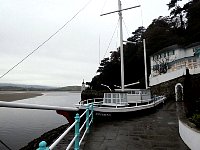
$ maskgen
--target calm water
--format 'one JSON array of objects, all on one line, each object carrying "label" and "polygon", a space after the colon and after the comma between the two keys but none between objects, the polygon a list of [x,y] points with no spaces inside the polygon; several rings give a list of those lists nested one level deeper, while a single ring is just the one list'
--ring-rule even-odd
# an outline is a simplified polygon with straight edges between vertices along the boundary
[{"label": "calm water", "polygon": [[[50,130],[58,127],[64,124],[68,123],[68,121],[62,116],[57,114],[56,111],[50,110],[32,110],[24,109],[4,108],[0,108],[0,140],[4,142],[7,145],[13,150],[17,150],[22,147],[26,145],[29,142],[38,137],[44,133]],[[80,99],[80,93],[57,92],[46,92],[43,96],[27,99],[17,101],[15,102],[21,103],[38,104],[58,106],[70,106],[74,107],[74,104],[78,102]],[[0,150],[7,150],[4,146],[0,143]]]}]

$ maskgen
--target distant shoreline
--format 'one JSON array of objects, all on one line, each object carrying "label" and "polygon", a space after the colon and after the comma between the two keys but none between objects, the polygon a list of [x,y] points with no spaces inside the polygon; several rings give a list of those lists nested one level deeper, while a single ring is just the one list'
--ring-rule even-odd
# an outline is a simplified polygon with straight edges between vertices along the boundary
[{"label": "distant shoreline", "polygon": [[19,91],[21,92],[17,91],[0,91],[0,101],[4,101],[9,102],[19,100],[30,98],[32,98],[38,96],[42,96],[43,94],[39,91],[33,91],[35,92],[27,91]]}]

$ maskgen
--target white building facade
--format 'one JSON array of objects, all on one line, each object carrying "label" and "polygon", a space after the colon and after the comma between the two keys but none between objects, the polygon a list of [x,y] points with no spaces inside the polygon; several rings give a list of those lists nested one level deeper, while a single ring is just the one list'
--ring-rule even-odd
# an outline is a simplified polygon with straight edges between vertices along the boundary
[{"label": "white building facade", "polygon": [[151,56],[150,57],[151,70],[151,74],[149,78],[149,85],[152,86],[174,79],[186,74],[186,69],[189,69],[190,74],[196,74],[200,73],[200,42],[199,42],[183,47],[184,46],[174,45],[170,46],[163,49],[156,53]]}]

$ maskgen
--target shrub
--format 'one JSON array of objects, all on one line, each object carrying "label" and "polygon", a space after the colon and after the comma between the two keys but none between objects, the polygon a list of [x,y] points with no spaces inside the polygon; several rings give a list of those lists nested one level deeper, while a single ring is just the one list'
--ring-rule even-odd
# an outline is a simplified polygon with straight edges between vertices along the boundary
[{"label": "shrub", "polygon": [[193,114],[193,116],[191,118],[191,122],[193,122],[199,129],[200,127],[200,114]]}]

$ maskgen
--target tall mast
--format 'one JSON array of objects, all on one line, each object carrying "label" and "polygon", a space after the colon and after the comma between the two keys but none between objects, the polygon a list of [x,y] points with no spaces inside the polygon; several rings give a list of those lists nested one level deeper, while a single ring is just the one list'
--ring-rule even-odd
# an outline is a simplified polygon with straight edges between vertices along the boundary
[{"label": "tall mast", "polygon": [[121,6],[121,2],[122,1],[118,0],[118,6],[119,12],[119,16],[120,30],[120,51],[121,65],[121,90],[124,91],[124,63],[123,48],[123,36],[122,21],[122,13],[121,9],[122,11]]},{"label": "tall mast", "polygon": [[148,88],[147,75],[147,68],[146,55],[146,43],[144,38],[143,40],[144,54],[144,58],[145,72],[145,84],[146,90]]},{"label": "tall mast", "polygon": [[123,46],[123,36],[122,21],[122,11],[131,9],[135,8],[140,7],[140,5],[136,6],[123,9],[121,7],[121,2],[122,1],[118,0],[118,10],[116,11],[114,11],[107,13],[99,15],[102,16],[118,12],[119,16],[120,28],[120,50],[121,66],[121,90],[124,91],[124,61]]}]

